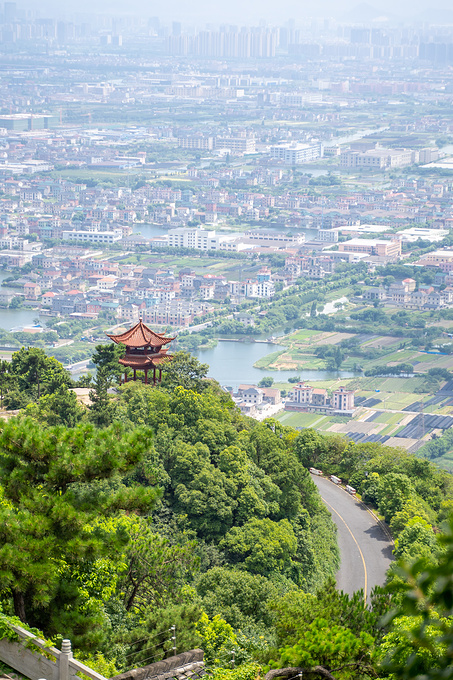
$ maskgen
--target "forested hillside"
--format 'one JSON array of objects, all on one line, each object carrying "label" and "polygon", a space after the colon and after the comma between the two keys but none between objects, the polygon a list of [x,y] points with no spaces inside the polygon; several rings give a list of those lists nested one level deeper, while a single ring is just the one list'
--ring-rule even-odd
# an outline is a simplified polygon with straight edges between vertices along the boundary
[{"label": "forested hillside", "polygon": [[[270,668],[321,666],[341,678],[397,674],[407,637],[418,623],[400,592],[407,579],[396,567],[389,576],[389,592],[377,592],[367,607],[360,592],[351,598],[336,591],[333,580],[339,558],[334,525],[307,471],[313,465],[348,480],[385,517],[396,537],[395,557],[418,561],[411,578],[416,579],[422,570],[444,570],[449,548],[439,544],[435,534],[448,517],[453,503],[452,478],[429,463],[403,452],[372,444],[355,444],[341,437],[324,437],[311,430],[298,432],[271,419],[261,423],[242,416],[229,397],[215,382],[204,379],[208,368],[182,352],[176,356],[159,387],[146,386],[140,382],[118,386],[117,347],[101,345],[93,358],[98,368],[88,408],[77,402],[70,377],[58,363],[37,349],[22,350],[0,368],[2,399],[9,408],[22,408],[20,414],[0,424],[0,591],[3,616],[16,616],[26,625],[38,628],[49,638],[70,637],[78,654],[107,676],[172,654],[171,627],[175,625],[177,652],[201,645],[212,672],[220,678],[253,678]],[[445,643],[435,641],[429,654],[418,653],[419,668],[429,670],[445,653]],[[398,616],[382,626],[382,615],[398,607]],[[433,604],[443,622],[447,602]],[[236,670],[228,670],[234,651]],[[394,666],[383,666],[392,655]]]}]

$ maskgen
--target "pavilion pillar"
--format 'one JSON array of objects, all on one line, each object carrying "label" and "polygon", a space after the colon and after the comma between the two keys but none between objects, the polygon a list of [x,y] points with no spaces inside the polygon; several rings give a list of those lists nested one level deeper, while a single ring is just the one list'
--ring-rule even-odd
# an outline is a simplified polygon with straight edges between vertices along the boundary
[{"label": "pavilion pillar", "polygon": [[136,381],[136,369],[134,369],[134,375],[133,380]]},{"label": "pavilion pillar", "polygon": [[156,382],[156,368],[154,368],[153,371],[153,383],[155,386]]},{"label": "pavilion pillar", "polygon": [[147,386],[148,382],[148,369],[145,369],[145,383]]},{"label": "pavilion pillar", "polygon": [[159,383],[161,383],[162,375],[162,369],[159,369]]},{"label": "pavilion pillar", "polygon": [[127,383],[128,381],[127,375],[127,371],[125,371],[124,378],[124,383]]}]

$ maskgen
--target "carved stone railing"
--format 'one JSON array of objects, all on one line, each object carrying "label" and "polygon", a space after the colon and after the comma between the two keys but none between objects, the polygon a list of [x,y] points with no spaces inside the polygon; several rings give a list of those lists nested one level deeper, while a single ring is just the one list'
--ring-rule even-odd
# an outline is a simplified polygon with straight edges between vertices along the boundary
[{"label": "carved stone railing", "polygon": [[10,629],[17,634],[19,641],[11,641],[7,639],[0,640],[0,659],[17,671],[31,680],[80,680],[79,672],[94,680],[106,680],[105,677],[73,658],[70,641],[66,639],[62,641],[62,647],[61,651],[42,640],[19,626],[11,624]]}]

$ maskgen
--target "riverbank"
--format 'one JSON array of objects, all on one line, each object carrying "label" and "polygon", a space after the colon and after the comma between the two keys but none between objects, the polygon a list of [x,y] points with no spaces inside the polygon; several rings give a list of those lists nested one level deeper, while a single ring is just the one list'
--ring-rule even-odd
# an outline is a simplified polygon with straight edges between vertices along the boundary
[{"label": "riverbank", "polygon": [[[277,350],[277,354],[285,350],[284,346],[267,341],[261,342],[218,342],[215,348],[204,350],[199,348],[193,353],[199,361],[209,365],[208,376],[214,378],[222,385],[237,389],[240,384],[256,384],[267,374],[265,370],[256,366],[259,361]],[[322,370],[309,370],[304,372],[304,379],[311,380],[321,379],[330,380],[355,377],[355,373],[348,371]],[[288,379],[297,376],[297,370],[275,370],[273,374],[274,380],[283,383],[287,383]]]},{"label": "riverbank", "polygon": [[259,359],[254,365],[257,368],[274,371],[289,370],[297,371],[314,370],[330,370],[329,359],[316,355],[316,349],[324,345],[339,345],[342,341],[353,337],[352,333],[330,332],[325,332],[313,330],[303,329],[278,339],[279,343],[286,347],[281,351],[271,353]]}]

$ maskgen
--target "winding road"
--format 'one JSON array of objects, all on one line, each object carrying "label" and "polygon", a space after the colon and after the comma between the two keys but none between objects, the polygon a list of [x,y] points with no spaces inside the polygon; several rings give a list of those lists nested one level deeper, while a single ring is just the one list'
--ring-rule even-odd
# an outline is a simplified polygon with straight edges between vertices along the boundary
[{"label": "winding road", "polygon": [[361,589],[369,596],[374,586],[384,584],[386,572],[392,560],[392,543],[382,527],[362,503],[334,484],[328,479],[313,474],[312,478],[338,529],[338,543],[340,552],[341,562],[336,578],[338,588],[349,594]]}]

